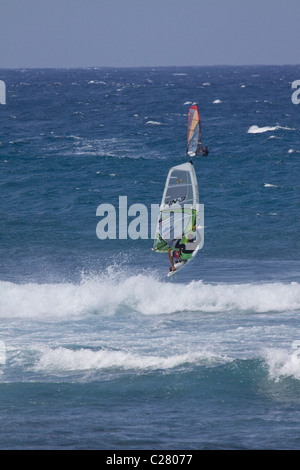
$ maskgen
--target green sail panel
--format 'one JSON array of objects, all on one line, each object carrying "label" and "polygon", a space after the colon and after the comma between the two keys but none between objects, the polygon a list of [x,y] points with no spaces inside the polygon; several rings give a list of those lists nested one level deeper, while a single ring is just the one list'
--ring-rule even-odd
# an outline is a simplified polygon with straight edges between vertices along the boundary
[{"label": "green sail panel", "polygon": [[196,222],[199,205],[199,197],[197,180],[193,164],[189,162],[171,168],[168,174],[162,198],[154,241],[153,250],[159,252],[166,252],[175,245],[177,240],[179,240],[184,236],[191,231]]}]

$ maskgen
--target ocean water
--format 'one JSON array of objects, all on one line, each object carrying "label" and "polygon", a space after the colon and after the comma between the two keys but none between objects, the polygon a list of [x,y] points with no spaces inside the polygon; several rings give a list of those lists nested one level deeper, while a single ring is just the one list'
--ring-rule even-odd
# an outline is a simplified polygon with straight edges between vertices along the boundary
[{"label": "ocean water", "polygon": [[[300,66],[209,67],[117,69],[102,68],[0,70],[0,79],[6,82],[6,105],[0,105],[1,222],[0,226],[0,449],[102,449],[106,450],[155,449],[300,449],[300,219],[300,106],[293,104],[291,83],[300,77]],[[128,206],[137,203],[145,205],[150,212],[151,204],[159,204],[169,167],[185,162],[187,108],[196,101],[202,120],[203,145],[209,145],[209,157],[193,159],[205,214],[204,245],[193,262],[171,279],[166,276],[169,264],[167,255],[153,253],[150,229],[148,238],[100,240],[96,235],[98,206],[107,202],[116,208],[117,225],[119,196],[127,196]]]}]

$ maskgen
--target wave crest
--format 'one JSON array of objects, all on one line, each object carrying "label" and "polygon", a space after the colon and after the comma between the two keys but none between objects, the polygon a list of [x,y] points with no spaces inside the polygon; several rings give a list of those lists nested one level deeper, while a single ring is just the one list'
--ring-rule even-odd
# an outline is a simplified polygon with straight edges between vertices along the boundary
[{"label": "wave crest", "polygon": [[229,312],[240,311],[261,313],[270,311],[277,312],[300,310],[300,284],[296,282],[286,284],[278,282],[274,283],[250,284],[206,284],[201,281],[193,281],[187,284],[163,282],[150,275],[141,274],[126,276],[115,272],[110,275],[106,273],[101,277],[96,277],[85,279],[79,284],[66,283],[54,284],[16,284],[8,282],[0,282],[0,318],[8,318],[17,317],[26,318],[65,317],[91,314],[112,315],[120,312],[124,313],[137,312],[146,315],[170,314],[187,311],[194,312]]},{"label": "wave crest", "polygon": [[282,349],[276,348],[271,348],[264,351],[264,358],[268,366],[269,374],[272,379],[279,382],[282,378],[291,377],[295,379],[300,380],[300,362],[299,351],[287,351]]},{"label": "wave crest", "polygon": [[93,369],[95,370],[116,368],[126,370],[132,369],[139,370],[153,370],[160,369],[164,370],[182,366],[186,364],[205,363],[227,362],[228,358],[218,357],[207,351],[186,352],[188,353],[170,355],[165,357],[161,356],[133,353],[126,351],[114,351],[105,349],[96,351],[89,349],[83,348],[76,350],[60,347],[53,349],[47,347],[43,349],[40,359],[34,368],[36,371],[44,370],[56,372],[59,371],[84,371]]},{"label": "wave crest", "polygon": [[253,125],[248,129],[248,133],[256,134],[258,133],[262,133],[270,131],[275,131],[279,129],[286,130],[296,130],[291,128],[279,126],[279,125],[271,127],[270,126],[260,127],[256,126],[258,125]]}]

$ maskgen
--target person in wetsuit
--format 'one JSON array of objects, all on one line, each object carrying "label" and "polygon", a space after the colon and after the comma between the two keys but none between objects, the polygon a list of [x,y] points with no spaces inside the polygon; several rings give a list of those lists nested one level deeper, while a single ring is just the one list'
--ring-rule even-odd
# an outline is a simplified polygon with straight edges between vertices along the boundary
[{"label": "person in wetsuit", "polygon": [[203,156],[206,157],[208,156],[209,152],[208,148],[206,145],[204,149],[203,148],[201,145],[200,154],[201,152]]},{"label": "person in wetsuit", "polygon": [[179,241],[178,239],[175,245],[174,250],[169,249],[168,252],[169,258],[171,265],[169,271],[175,271],[176,269],[173,258],[175,259],[175,264],[182,261],[186,262],[188,260],[192,257],[193,253],[201,240],[201,236],[198,229],[195,235],[196,227],[195,225],[192,230],[187,236],[183,236]]}]

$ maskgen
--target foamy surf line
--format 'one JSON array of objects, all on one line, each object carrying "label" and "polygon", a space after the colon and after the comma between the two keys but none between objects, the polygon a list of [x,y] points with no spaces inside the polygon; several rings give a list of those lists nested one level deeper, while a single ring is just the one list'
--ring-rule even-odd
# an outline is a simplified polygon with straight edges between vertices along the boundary
[{"label": "foamy surf line", "polygon": [[36,318],[40,319],[85,316],[90,314],[105,315],[114,315],[121,311],[130,313],[135,312],[146,315],[174,314],[180,312],[254,312],[259,313],[270,312],[288,312],[300,310],[300,284],[296,282],[285,284],[280,282],[256,284],[206,284],[201,281],[194,281],[188,284],[176,284],[176,290],[172,283],[162,282],[148,275],[133,275],[121,278],[105,274],[101,277],[84,280],[79,284],[66,283],[56,284],[16,284],[8,282],[0,282],[0,318]]},{"label": "foamy surf line", "polygon": [[225,357],[217,356],[208,351],[189,352],[181,354],[170,355],[166,357],[160,356],[141,354],[134,354],[130,352],[122,351],[101,350],[97,351],[84,348],[76,350],[60,347],[53,349],[46,347],[41,350],[40,358],[33,368],[35,371],[60,372],[83,371],[107,369],[138,370],[142,371],[162,369],[163,370],[171,369],[185,365],[202,364],[208,364],[212,365],[227,362],[231,360]]},{"label": "foamy surf line", "polygon": [[[68,373],[77,372],[119,370],[127,371],[134,370],[138,372],[144,372],[160,370],[169,371],[177,368],[184,369],[197,366],[212,367],[235,363],[235,358],[222,354],[217,354],[207,349],[205,349],[166,356],[141,354],[124,351],[118,351],[106,349],[98,350],[93,350],[86,348],[74,350],[64,347],[51,348],[47,346],[42,346],[38,352],[39,357],[31,368],[35,372],[40,372],[52,374]],[[259,358],[262,362],[262,367],[267,367],[269,379],[277,382],[286,378],[292,378],[300,381],[300,351],[289,351],[278,348],[268,348],[263,350]],[[247,359],[242,362],[246,363]]]}]

